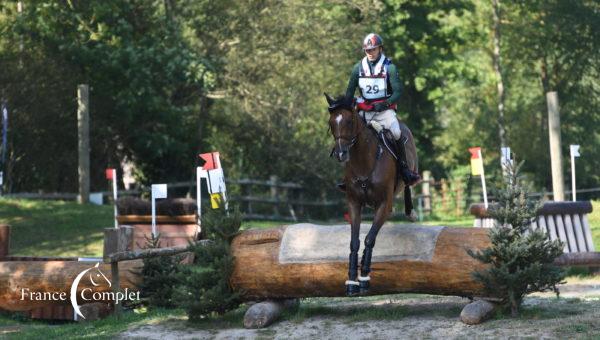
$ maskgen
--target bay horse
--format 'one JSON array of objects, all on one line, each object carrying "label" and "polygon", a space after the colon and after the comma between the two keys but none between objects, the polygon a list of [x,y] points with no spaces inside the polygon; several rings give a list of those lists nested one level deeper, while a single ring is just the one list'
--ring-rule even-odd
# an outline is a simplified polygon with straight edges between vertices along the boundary
[{"label": "bay horse", "polygon": [[[397,178],[397,162],[394,155],[381,143],[377,133],[368,126],[355,107],[354,99],[342,96],[335,99],[325,94],[329,107],[330,116],[329,121],[329,127],[336,143],[332,153],[338,161],[344,163],[344,178],[346,197],[351,223],[351,234],[348,279],[345,283],[347,296],[367,293],[370,285],[371,260],[376,238],[380,229],[392,212],[393,198],[396,192],[404,190],[405,215],[414,221],[414,213],[412,203],[410,187],[404,185],[403,181]],[[375,212],[372,225],[364,241],[364,248],[361,261],[360,276],[358,276],[358,253],[360,245],[359,235],[362,209],[366,206],[373,208]],[[402,134],[406,139],[405,145],[407,162],[411,170],[417,172],[417,160],[415,143],[412,134],[405,124],[400,122]]]}]

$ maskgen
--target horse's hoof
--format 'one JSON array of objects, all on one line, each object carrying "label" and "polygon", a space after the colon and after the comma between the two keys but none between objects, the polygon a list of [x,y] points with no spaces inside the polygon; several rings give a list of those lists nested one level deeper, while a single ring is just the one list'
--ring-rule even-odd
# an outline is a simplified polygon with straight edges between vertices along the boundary
[{"label": "horse's hoof", "polygon": [[417,214],[416,214],[415,210],[412,210],[410,214],[406,215],[405,215],[407,219],[411,222],[416,222],[418,218]]},{"label": "horse's hoof", "polygon": [[346,289],[346,296],[351,297],[349,296],[354,296],[359,295],[360,291],[359,284],[357,281],[346,281],[346,285],[345,283]]},{"label": "horse's hoof", "polygon": [[359,284],[359,291],[361,295],[367,294],[369,290],[370,286],[370,281],[366,280],[368,281],[360,281]]}]

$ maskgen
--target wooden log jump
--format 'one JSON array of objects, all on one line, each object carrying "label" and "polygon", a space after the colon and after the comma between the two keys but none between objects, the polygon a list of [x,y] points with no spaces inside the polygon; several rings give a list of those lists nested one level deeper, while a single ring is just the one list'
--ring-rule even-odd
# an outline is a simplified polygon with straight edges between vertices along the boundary
[{"label": "wooden log jump", "polygon": [[[94,265],[90,262],[66,261],[37,261],[33,260],[27,261],[0,261],[0,308],[11,311],[26,311],[36,308],[60,304],[69,305],[69,301],[54,301],[48,298],[41,300],[36,300],[32,293],[43,292],[55,293],[54,298],[63,293],[68,297],[74,279],[78,274]],[[140,271],[143,265],[141,260],[120,262],[119,279],[122,288],[137,289],[141,281]],[[107,292],[112,289],[107,286],[94,287],[88,280],[82,280],[77,287],[77,296],[80,296],[82,289],[92,289],[96,292]],[[112,283],[114,280],[111,274],[111,265],[101,263],[99,268]],[[22,299],[24,289],[28,296]]]},{"label": "wooden log jump", "polygon": [[[344,283],[347,278],[350,230],[348,225],[325,226],[309,224],[297,224],[273,229],[244,231],[232,241],[232,254],[235,259],[231,283],[233,288],[243,293],[246,299],[266,299],[345,295]],[[484,296],[483,286],[473,280],[471,271],[486,268],[467,254],[466,249],[480,250],[490,246],[488,230],[480,228],[455,228],[435,226],[403,225],[384,225],[380,232],[374,250],[370,294],[409,293],[420,293],[463,296]],[[359,239],[363,240],[370,226],[363,223]]]}]

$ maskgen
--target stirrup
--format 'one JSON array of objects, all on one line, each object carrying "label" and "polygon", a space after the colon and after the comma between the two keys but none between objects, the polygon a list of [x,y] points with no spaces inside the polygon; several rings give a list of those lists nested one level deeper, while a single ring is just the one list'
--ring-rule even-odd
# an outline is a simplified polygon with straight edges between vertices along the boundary
[{"label": "stirrup", "polygon": [[417,173],[412,171],[407,167],[403,167],[401,170],[401,177],[406,186],[412,186],[417,184],[422,181],[421,180],[421,176]]}]

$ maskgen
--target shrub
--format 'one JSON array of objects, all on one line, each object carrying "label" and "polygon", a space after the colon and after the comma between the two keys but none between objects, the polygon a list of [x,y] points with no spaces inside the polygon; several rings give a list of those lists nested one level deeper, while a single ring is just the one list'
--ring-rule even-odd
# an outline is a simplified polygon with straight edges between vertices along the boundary
[{"label": "shrub", "polygon": [[211,241],[200,244],[191,245],[190,249],[194,254],[194,261],[192,265],[182,266],[180,275],[181,281],[175,292],[174,298],[179,306],[186,310],[190,321],[197,321],[212,313],[222,314],[237,307],[239,303],[239,293],[234,293],[229,284],[229,279],[233,269],[233,258],[230,252],[230,242],[238,232],[241,225],[241,214],[237,208],[234,212],[228,213],[223,209],[208,211],[202,218],[202,227],[204,236]]},{"label": "shrub", "polygon": [[492,247],[476,252],[468,250],[468,254],[481,262],[489,265],[489,269],[472,272],[473,277],[484,285],[488,293],[502,298],[502,304],[506,309],[510,308],[512,316],[517,316],[521,304],[525,295],[534,292],[552,290],[558,294],[557,284],[565,278],[565,270],[552,264],[555,258],[563,253],[564,244],[559,240],[550,241],[546,233],[541,231],[529,229],[529,223],[536,215],[539,204],[530,198],[527,191],[521,184],[519,173],[522,162],[518,167],[509,166],[505,178],[505,188],[495,190],[496,204],[489,207],[489,215],[500,223],[488,231]]}]

